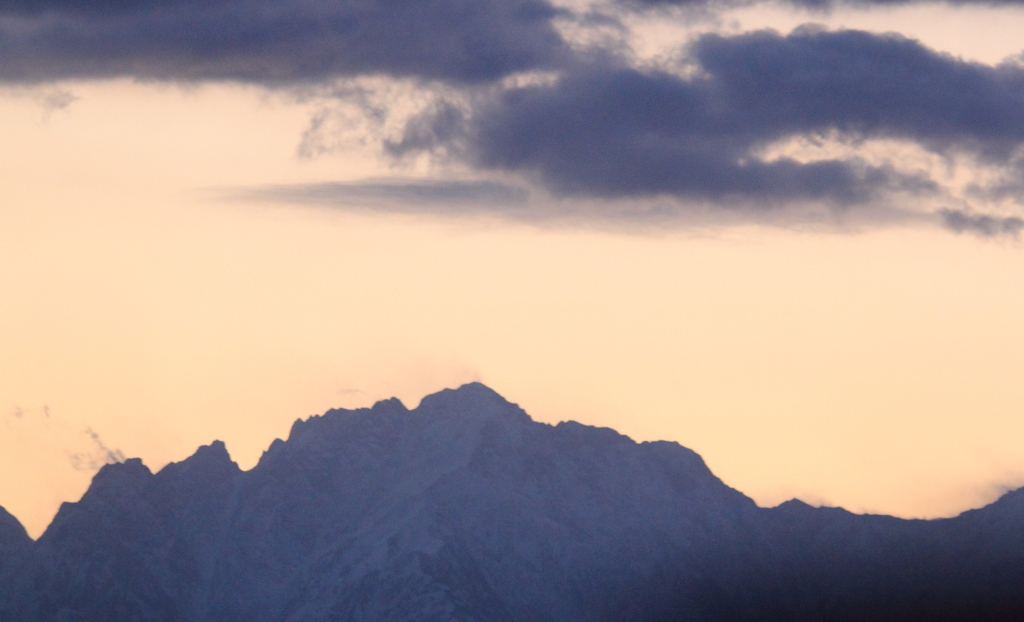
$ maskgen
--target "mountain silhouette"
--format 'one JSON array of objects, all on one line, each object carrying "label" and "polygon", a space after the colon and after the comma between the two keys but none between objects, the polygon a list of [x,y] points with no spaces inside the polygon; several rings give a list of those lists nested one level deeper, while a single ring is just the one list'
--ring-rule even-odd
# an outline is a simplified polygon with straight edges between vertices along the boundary
[{"label": "mountain silhouette", "polygon": [[428,396],[412,411],[395,398],[359,410],[335,410],[294,423],[287,441],[275,440],[252,470],[241,471],[218,441],[153,474],[138,458],[102,467],[79,503],[64,503],[46,532],[34,543],[14,518],[0,509],[0,620],[24,622],[222,622],[415,621],[432,622],[806,620],[1024,620],[1024,491],[1010,492],[992,505],[953,518],[927,521],[853,514],[839,508],[814,508],[796,500],[764,509],[714,476],[697,454],[673,442],[635,442],[611,430],[567,422],[553,426],[532,421],[526,413],[480,383]]}]

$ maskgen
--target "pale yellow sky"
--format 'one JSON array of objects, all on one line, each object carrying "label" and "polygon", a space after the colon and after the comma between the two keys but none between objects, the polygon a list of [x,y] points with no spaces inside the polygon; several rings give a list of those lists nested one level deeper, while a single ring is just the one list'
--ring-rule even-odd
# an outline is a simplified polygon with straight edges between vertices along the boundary
[{"label": "pale yellow sky", "polygon": [[[84,429],[94,430],[106,445],[158,468],[220,438],[243,468],[250,468],[273,438],[285,436],[293,420],[339,406],[354,407],[395,395],[413,407],[424,394],[473,380],[483,381],[542,421],[574,420],[614,428],[638,440],[672,439],[699,452],[725,482],[769,506],[790,497],[904,516],[945,516],[995,499],[1001,486],[1024,485],[1024,326],[1024,250],[1019,242],[952,235],[939,229],[896,227],[841,233],[765,227],[693,227],[653,234],[534,227],[491,220],[462,221],[224,200],[224,188],[396,175],[367,146],[308,159],[296,155],[300,137],[320,104],[235,86],[178,87],[122,81],[60,85],[78,98],[67,109],[47,111],[35,91],[6,91],[0,98],[0,166],[4,172],[0,218],[0,501],[38,537],[61,502],[79,498],[93,472],[72,467],[100,454]],[[952,52],[990,63],[1016,50],[1010,34],[1024,31],[1024,12],[975,11],[961,21],[966,33],[950,31],[951,16],[916,19],[899,13],[900,31]],[[839,15],[815,20],[868,28],[853,17]],[[970,25],[984,22],[1003,30],[998,41]],[[784,18],[765,14],[762,23],[783,28]],[[757,20],[739,14],[744,29]]]}]

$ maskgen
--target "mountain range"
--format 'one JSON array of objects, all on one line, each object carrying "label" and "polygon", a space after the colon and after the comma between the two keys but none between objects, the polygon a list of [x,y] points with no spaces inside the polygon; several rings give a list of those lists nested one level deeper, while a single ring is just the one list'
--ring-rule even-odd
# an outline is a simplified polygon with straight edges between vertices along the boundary
[{"label": "mountain range", "polygon": [[294,423],[287,441],[275,440],[254,468],[242,472],[219,441],[153,474],[138,458],[102,467],[79,502],[63,504],[47,531],[34,542],[14,517],[0,507],[0,620],[7,622],[391,622],[813,621],[1024,620],[1024,489],[1009,492],[993,504],[949,519],[913,520],[812,507],[796,500],[765,509],[718,479],[695,452],[671,442],[636,442],[612,430],[571,423],[541,424],[482,384],[474,383],[428,396],[412,411],[395,398],[363,410],[335,410]]}]

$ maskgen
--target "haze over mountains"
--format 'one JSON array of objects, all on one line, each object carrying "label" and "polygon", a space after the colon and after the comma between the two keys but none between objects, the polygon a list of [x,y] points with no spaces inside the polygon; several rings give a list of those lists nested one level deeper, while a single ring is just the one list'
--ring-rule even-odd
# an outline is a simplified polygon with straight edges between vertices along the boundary
[{"label": "haze over mountains", "polygon": [[411,412],[394,398],[360,410],[335,410],[294,424],[288,441],[274,441],[253,470],[241,472],[219,441],[154,474],[137,459],[103,467],[79,503],[65,503],[43,536],[33,543],[15,518],[0,508],[0,620],[35,621],[436,621],[975,620],[1024,619],[1024,491],[1012,491],[990,506],[949,519],[926,521],[862,515],[790,501],[776,508],[763,508],[713,475],[697,454],[672,442],[637,443],[613,431],[574,423],[542,424],[483,385],[474,383],[428,396]]}]

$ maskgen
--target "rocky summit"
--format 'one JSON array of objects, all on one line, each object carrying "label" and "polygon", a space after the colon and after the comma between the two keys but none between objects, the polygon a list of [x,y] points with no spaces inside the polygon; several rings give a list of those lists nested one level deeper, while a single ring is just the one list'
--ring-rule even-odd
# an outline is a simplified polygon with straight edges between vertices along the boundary
[{"label": "rocky summit", "polygon": [[218,441],[154,474],[137,458],[102,467],[80,502],[64,504],[43,536],[33,542],[14,518],[0,508],[0,620],[24,622],[297,622],[342,621],[505,622],[781,620],[1024,620],[1024,491],[1011,492],[990,506],[949,519],[926,521],[862,515],[790,501],[776,508],[762,508],[715,477],[696,453],[671,442],[636,443],[612,430],[566,422],[553,426],[532,421],[526,413],[483,385],[476,383],[428,396],[412,411],[393,398],[366,409],[332,411],[294,424],[287,441],[275,441],[251,471],[241,471]]}]

